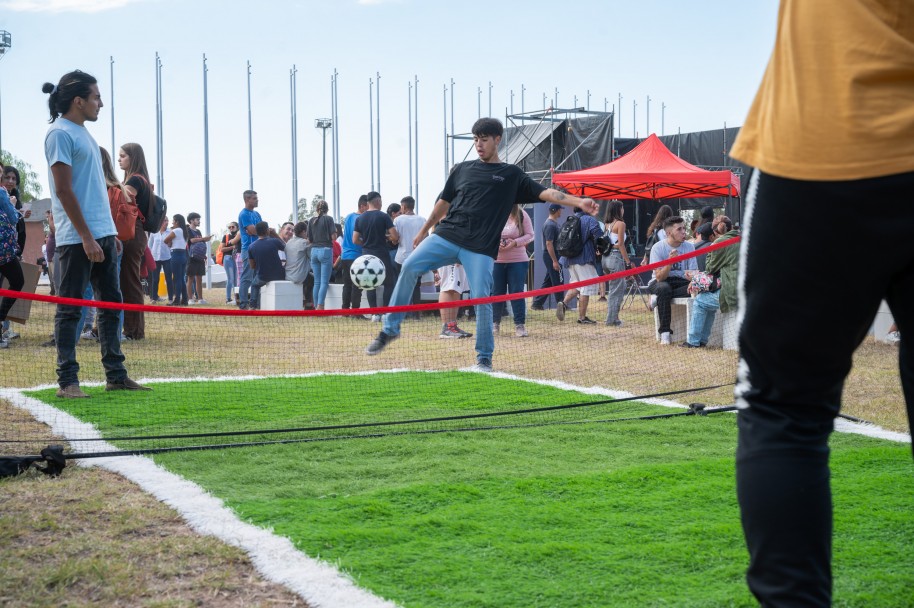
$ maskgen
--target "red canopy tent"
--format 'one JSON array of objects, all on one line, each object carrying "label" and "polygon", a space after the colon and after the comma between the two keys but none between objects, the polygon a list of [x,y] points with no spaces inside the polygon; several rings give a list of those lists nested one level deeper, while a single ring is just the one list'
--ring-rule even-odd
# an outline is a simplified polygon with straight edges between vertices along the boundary
[{"label": "red canopy tent", "polygon": [[598,199],[645,199],[660,200],[664,199],[733,196],[738,197],[740,193],[740,179],[730,171],[708,171],[690,164],[676,156],[663,144],[655,134],[651,135],[628,153],[614,161],[600,166],[571,172],[554,174],[552,180],[553,185],[560,186],[573,195]]}]

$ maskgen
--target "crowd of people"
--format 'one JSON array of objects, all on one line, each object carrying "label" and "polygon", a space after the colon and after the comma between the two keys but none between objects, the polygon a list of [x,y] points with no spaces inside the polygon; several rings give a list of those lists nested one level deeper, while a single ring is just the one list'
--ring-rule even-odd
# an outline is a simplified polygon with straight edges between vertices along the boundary
[{"label": "crowd of people", "polygon": [[[822,3],[782,0],[775,46],[761,86],[730,155],[755,168],[748,188],[745,243],[712,251],[701,266],[695,257],[654,268],[648,287],[657,310],[659,343],[671,345],[670,308],[673,298],[692,293],[697,303],[685,349],[705,346],[713,314],[740,306],[736,483],[742,525],[750,559],[746,582],[764,606],[832,605],[832,513],[828,441],[841,406],[842,388],[856,350],[884,298],[898,323],[892,330],[900,343],[900,373],[910,420],[914,421],[914,376],[909,331],[912,264],[906,238],[913,214],[906,198],[914,178],[912,90],[914,17],[898,3]],[[471,128],[478,159],[456,164],[428,218],[414,217],[408,199],[382,213],[380,193],[373,192],[338,226],[320,204],[316,216],[275,233],[256,211],[257,193],[244,192],[245,207],[219,247],[224,263],[236,261],[240,308],[258,308],[259,287],[281,277],[303,285],[312,274],[311,303],[323,309],[331,275],[364,252],[380,257],[388,273],[383,303],[399,307],[414,300],[419,277],[434,269],[443,301],[469,290],[472,299],[518,291],[522,250],[531,237],[529,218],[518,204],[540,201],[551,204],[543,257],[549,286],[560,285],[563,265],[573,280],[595,279],[598,253],[605,272],[631,267],[622,213],[612,205],[605,226],[595,219],[596,202],[546,188],[497,156],[503,128],[496,119],[482,118]],[[119,151],[120,181],[83,123],[96,121],[103,105],[95,77],[76,70],[44,86],[52,121],[45,140],[52,204],[49,244],[54,289],[65,298],[83,298],[88,291],[103,302],[142,301],[141,275],[148,237],[142,229],[152,194],[141,146],[126,143]],[[150,267],[171,277],[170,303],[179,306],[203,299],[195,253],[213,237],[199,233],[199,217],[175,215],[170,230],[162,224]],[[644,262],[657,264],[739,235],[730,218],[703,213],[690,242],[684,219],[662,207],[648,231]],[[119,338],[144,339],[143,313],[98,307],[97,333],[108,390],[150,390],[129,378]],[[14,191],[19,179],[5,173],[0,195],[0,272],[14,291],[22,289],[22,221],[27,215]],[[845,276],[867,276],[868,289],[845,289],[839,305],[822,296],[835,282],[832,273],[817,270],[834,266],[833,235],[847,231],[847,217],[856,217],[855,233],[888,249],[887,262],[875,266],[864,256],[844,256]],[[86,308],[59,303],[55,318],[59,398],[87,398],[79,385],[75,346]],[[476,306],[476,370],[491,371],[495,339],[506,307]],[[556,314],[561,321],[576,296],[578,324],[596,324],[587,315],[589,299],[601,292],[590,285],[557,295]],[[365,354],[378,356],[399,337],[404,313],[389,313]],[[581,247],[560,256],[558,223],[562,205],[573,208]],[[619,327],[619,278],[607,286],[607,325]],[[443,337],[464,337],[452,315],[442,309]],[[361,292],[344,281],[343,308],[359,308]],[[800,237],[785,238],[783,217],[794,225],[818,227]],[[513,307],[516,336],[527,336],[524,308]],[[133,238],[118,239],[130,215],[130,202],[135,206]],[[4,323],[15,298],[4,297],[0,306],[0,320]],[[543,309],[546,299],[537,298],[532,306]],[[743,257],[738,281],[736,259]]]}]

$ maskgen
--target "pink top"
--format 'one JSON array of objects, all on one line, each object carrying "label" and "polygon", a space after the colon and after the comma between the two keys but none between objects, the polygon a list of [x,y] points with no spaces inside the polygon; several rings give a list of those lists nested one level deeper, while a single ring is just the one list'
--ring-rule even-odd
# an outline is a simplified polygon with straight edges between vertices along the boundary
[{"label": "pink top", "polygon": [[532,223],[529,216],[526,211],[522,210],[523,218],[523,237],[510,216],[501,234],[501,241],[502,245],[507,244],[507,249],[500,246],[496,263],[528,262],[529,258],[525,246],[534,239],[534,233]]}]

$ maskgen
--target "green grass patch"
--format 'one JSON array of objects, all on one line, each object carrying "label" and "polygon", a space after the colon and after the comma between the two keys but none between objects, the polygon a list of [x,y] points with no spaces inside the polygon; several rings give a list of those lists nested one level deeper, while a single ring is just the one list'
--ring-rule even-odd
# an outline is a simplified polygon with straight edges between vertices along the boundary
[{"label": "green grass patch", "polygon": [[[723,414],[650,421],[541,426],[530,428],[404,436],[160,455],[155,460],[220,497],[244,519],[288,537],[302,550],[338,565],[362,586],[408,607],[615,606],[753,606],[742,577],[747,562],[734,491],[735,416]],[[418,376],[413,373],[249,381],[181,383],[157,384],[153,393],[134,396],[91,389],[93,400],[61,402],[44,393],[39,396],[93,423],[108,435],[164,424],[189,430],[197,424],[219,427],[313,421],[403,419],[431,413],[461,413],[591,401],[594,396],[483,375],[451,372]],[[909,549],[914,539],[914,488],[909,447],[847,434],[832,439],[835,512],[835,606],[898,606],[899,598],[914,597],[914,558]],[[590,416],[606,418],[671,411],[636,402],[567,413],[573,421]],[[221,404],[219,395],[241,393],[252,395],[248,403]],[[537,421],[560,420],[559,413]]]}]

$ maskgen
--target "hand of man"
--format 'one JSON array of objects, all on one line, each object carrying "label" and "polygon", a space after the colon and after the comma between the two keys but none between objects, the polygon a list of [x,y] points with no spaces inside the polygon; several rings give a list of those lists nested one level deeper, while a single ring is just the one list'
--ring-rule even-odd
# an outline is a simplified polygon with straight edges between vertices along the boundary
[{"label": "hand of man", "polygon": [[413,247],[414,249],[418,247],[421,242],[425,239],[427,235],[424,231],[420,230],[418,234],[416,236],[413,241]]},{"label": "hand of man", "polygon": [[598,210],[598,206],[593,199],[589,198],[584,198],[580,208],[590,215],[596,214]]},{"label": "hand of man", "polygon": [[84,253],[85,252],[87,257],[90,262],[97,263],[104,261],[105,257],[102,249],[98,243],[93,239],[83,240]]},{"label": "hand of man", "polygon": [[555,261],[553,261],[552,265],[554,270],[556,271],[560,271],[560,266],[559,262]]}]

